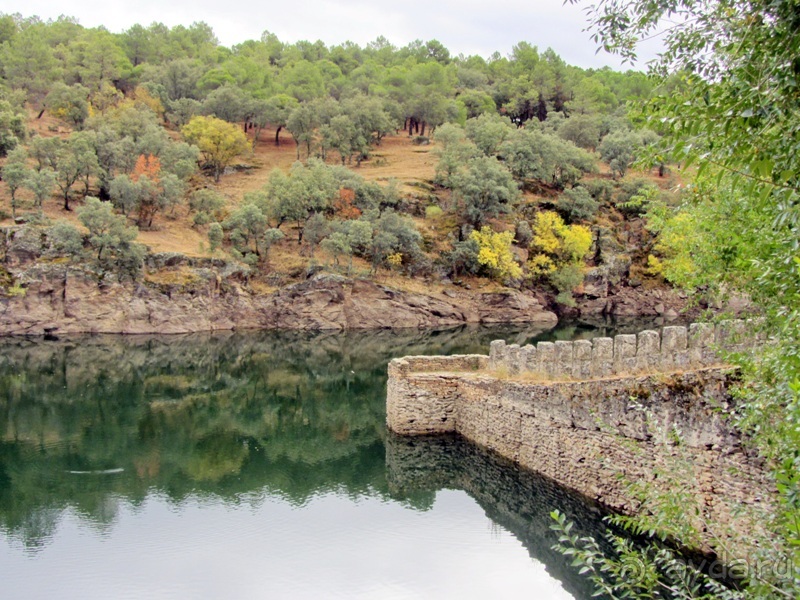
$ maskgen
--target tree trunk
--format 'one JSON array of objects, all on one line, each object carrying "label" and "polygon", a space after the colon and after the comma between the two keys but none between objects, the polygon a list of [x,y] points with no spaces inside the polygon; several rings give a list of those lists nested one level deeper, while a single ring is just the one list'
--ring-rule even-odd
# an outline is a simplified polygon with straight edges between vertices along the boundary
[{"label": "tree trunk", "polygon": [[280,141],[279,134],[283,127],[279,125],[277,128],[275,135],[275,145],[278,146],[280,145]]},{"label": "tree trunk", "polygon": [[63,209],[66,211],[71,211],[71,209],[69,205],[69,190],[67,190],[64,194],[64,202]]},{"label": "tree trunk", "polygon": [[427,125],[426,121],[422,121],[422,124],[421,131],[420,135],[423,136],[425,135],[425,130]]}]

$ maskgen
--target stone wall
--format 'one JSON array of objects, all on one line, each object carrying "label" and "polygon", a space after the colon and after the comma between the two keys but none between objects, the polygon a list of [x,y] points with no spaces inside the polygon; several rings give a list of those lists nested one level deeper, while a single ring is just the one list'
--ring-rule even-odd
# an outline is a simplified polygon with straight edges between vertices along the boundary
[{"label": "stone wall", "polygon": [[[633,513],[640,509],[640,497],[632,491],[631,484],[648,487],[655,494],[676,492],[686,495],[687,519],[693,519],[709,540],[730,538],[728,529],[752,533],[761,521],[760,513],[771,508],[772,490],[757,458],[749,454],[740,434],[728,418],[736,406],[727,390],[737,368],[720,365],[714,347],[742,349],[746,323],[733,322],[712,326],[666,327],[661,334],[655,331],[582,342],[559,342],[520,349],[493,341],[491,357],[410,357],[390,362],[387,395],[387,424],[400,435],[455,433],[623,513]],[[729,542],[744,554],[739,541]]]},{"label": "stone wall", "polygon": [[741,350],[759,339],[754,326],[744,320],[729,320],[717,324],[697,323],[687,326],[667,326],[660,331],[648,330],[633,334],[595,338],[591,340],[540,342],[535,346],[507,345],[502,339],[491,342],[488,369],[506,371],[509,375],[526,374],[532,377],[551,380],[574,379],[585,379],[642,373],[651,373],[681,369],[693,369],[720,364],[718,349]]}]

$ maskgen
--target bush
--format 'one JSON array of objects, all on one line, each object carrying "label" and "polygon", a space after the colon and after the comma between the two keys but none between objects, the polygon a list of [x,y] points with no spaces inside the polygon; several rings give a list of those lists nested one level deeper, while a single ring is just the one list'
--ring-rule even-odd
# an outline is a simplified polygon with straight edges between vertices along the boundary
[{"label": "bush", "polygon": [[74,257],[82,252],[84,245],[84,236],[76,227],[64,221],[60,221],[50,228],[47,235],[50,245],[51,251],[58,256],[65,256]]},{"label": "bush", "polygon": [[533,238],[533,233],[528,221],[523,220],[516,223],[515,239],[518,245],[525,247],[528,247]]},{"label": "bush", "polygon": [[443,214],[443,210],[439,206],[435,205],[430,205],[425,208],[425,219],[435,219],[439,217]]},{"label": "bush", "polygon": [[604,179],[589,179],[581,182],[581,186],[586,188],[590,195],[599,202],[610,202],[612,198],[615,187],[613,183]]},{"label": "bush", "polygon": [[595,215],[599,207],[599,203],[593,199],[591,195],[587,189],[583,187],[576,187],[566,191],[557,199],[556,206],[559,212],[570,222],[589,220]]},{"label": "bush", "polygon": [[657,186],[656,186],[644,179],[638,178],[629,181],[623,182],[617,195],[614,201],[616,208],[627,215],[634,216],[639,216],[645,213],[652,201],[660,198],[661,193]]}]

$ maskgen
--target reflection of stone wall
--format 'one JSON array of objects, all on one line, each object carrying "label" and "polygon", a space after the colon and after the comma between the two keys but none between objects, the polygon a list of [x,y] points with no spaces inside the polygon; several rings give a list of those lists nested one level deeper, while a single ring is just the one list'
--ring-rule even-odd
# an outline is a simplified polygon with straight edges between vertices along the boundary
[{"label": "reflection of stone wall", "polygon": [[542,563],[551,576],[561,581],[565,589],[579,600],[591,598],[592,587],[588,579],[578,574],[578,569],[570,566],[570,560],[551,548],[557,541],[557,535],[551,528],[553,521],[549,514],[556,509],[564,513],[574,523],[573,532],[579,535],[600,538],[606,527],[602,520],[605,513],[600,506],[546,478],[521,468],[508,460],[486,451],[455,436],[436,436],[404,437],[389,435],[385,443],[387,479],[391,495],[398,499],[415,498],[422,493],[448,489],[463,490],[479,504],[491,520],[507,529],[524,545],[532,558]]},{"label": "reflection of stone wall", "polygon": [[[661,336],[656,332],[570,343],[541,344],[531,353],[493,341],[491,357],[472,356],[456,357],[429,362],[422,356],[391,361],[387,393],[387,423],[398,434],[411,435],[456,432],[485,447],[622,512],[635,512],[640,506],[628,483],[648,484],[655,492],[682,491],[701,508],[700,518],[747,531],[756,521],[735,514],[739,505],[755,509],[769,506],[770,490],[760,466],[743,448],[740,435],[727,419],[735,407],[727,389],[735,370],[729,367],[698,367],[718,362],[711,344],[731,347],[740,322],[717,326],[667,327]],[[506,367],[526,357],[549,356],[534,365],[533,378],[506,376],[518,372]],[[603,350],[585,359],[589,366],[581,365],[582,345]],[[498,371],[480,370],[493,365]]]},{"label": "reflection of stone wall", "polygon": [[718,324],[696,323],[689,326],[665,326],[661,332],[648,330],[633,334],[574,341],[540,342],[535,346],[506,345],[502,340],[493,341],[490,348],[489,369],[504,369],[511,374],[524,374],[547,379],[584,379],[620,374],[628,374],[703,367],[720,363],[716,349],[738,350],[747,345],[746,337],[748,330],[746,321],[722,321]]}]

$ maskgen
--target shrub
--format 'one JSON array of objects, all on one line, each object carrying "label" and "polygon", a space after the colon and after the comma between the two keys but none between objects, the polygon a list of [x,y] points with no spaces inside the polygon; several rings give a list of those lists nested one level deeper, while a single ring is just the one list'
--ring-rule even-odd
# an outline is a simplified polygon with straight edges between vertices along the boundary
[{"label": "shrub", "polygon": [[443,214],[443,210],[439,206],[435,205],[430,205],[425,208],[425,219],[435,219],[439,217]]},{"label": "shrub", "polygon": [[599,207],[599,203],[593,199],[591,195],[587,189],[583,187],[576,187],[565,191],[557,200],[556,205],[559,212],[570,222],[589,220],[595,215]]}]

